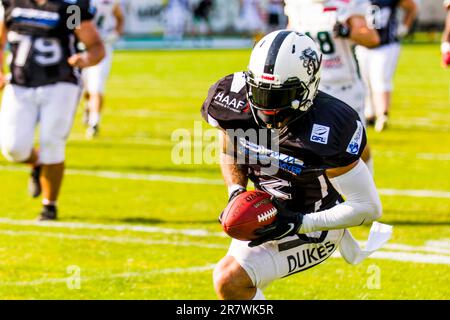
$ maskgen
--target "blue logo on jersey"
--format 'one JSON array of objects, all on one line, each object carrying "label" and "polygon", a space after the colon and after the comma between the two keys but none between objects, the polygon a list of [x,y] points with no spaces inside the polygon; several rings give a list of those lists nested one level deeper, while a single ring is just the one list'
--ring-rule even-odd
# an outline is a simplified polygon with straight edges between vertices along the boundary
[{"label": "blue logo on jersey", "polygon": [[359,148],[360,146],[356,143],[350,143],[348,147],[348,152],[352,154],[357,154],[359,152]]},{"label": "blue logo on jersey", "polygon": [[59,13],[40,10],[23,8],[17,8],[19,7],[13,9],[11,15],[15,22],[29,25],[33,25],[41,27],[53,28],[57,26],[60,20],[60,16]]},{"label": "blue logo on jersey", "polygon": [[325,126],[317,124],[314,124],[312,130],[310,141],[322,144],[327,144],[330,130],[330,127]]},{"label": "blue logo on jersey", "polygon": [[359,153],[362,141],[364,129],[362,123],[359,121],[357,121],[357,127],[353,136],[347,148],[346,152],[347,152],[351,154],[356,155]]},{"label": "blue logo on jersey", "polygon": [[287,155],[282,153],[271,150],[263,146],[248,141],[243,138],[239,138],[239,151],[247,156],[251,159],[257,160],[264,163],[277,163],[279,168],[290,173],[295,175],[299,175],[303,171],[304,167],[304,162],[292,156]]}]

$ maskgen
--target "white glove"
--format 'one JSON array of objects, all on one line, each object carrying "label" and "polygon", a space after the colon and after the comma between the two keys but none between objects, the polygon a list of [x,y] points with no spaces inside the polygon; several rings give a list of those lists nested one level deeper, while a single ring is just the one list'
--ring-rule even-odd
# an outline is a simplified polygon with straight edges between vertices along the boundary
[{"label": "white glove", "polygon": [[409,32],[409,27],[407,26],[408,25],[402,24],[398,26],[397,33],[397,37],[402,38],[408,34]]},{"label": "white glove", "polygon": [[450,42],[442,42],[441,47],[441,52],[442,54],[446,54],[446,53],[450,52]]}]

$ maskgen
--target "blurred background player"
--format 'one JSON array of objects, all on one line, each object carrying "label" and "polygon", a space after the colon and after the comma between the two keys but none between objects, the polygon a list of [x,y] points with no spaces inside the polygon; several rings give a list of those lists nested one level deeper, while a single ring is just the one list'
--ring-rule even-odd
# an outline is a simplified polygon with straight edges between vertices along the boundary
[{"label": "blurred background player", "polygon": [[[308,34],[317,42],[323,55],[322,70],[322,76],[319,89],[343,101],[356,110],[364,124],[365,120],[364,112],[365,90],[360,77],[358,65],[354,52],[354,46],[357,44],[371,48],[379,45],[380,38],[376,30],[368,28],[365,17],[371,3],[367,0],[352,0],[348,1],[336,0],[310,0],[304,1],[286,0],[285,12],[289,19],[288,28]],[[373,163],[370,153],[369,145],[367,144],[362,157],[373,174]]]},{"label": "blurred background player", "polygon": [[92,0],[92,5],[96,8],[95,23],[105,45],[106,55],[104,59],[97,65],[83,70],[83,76],[85,84],[85,98],[88,100],[85,112],[84,121],[87,126],[86,137],[92,138],[98,135],[101,118],[101,114],[104,104],[104,94],[106,82],[109,76],[112,64],[114,45],[116,41],[120,38],[124,31],[124,15],[121,7],[120,0]]},{"label": "blurred background player", "polygon": [[448,67],[450,64],[450,0],[445,0],[444,3],[444,7],[447,11],[445,26],[442,38],[441,50],[442,56],[442,63],[444,67]]},{"label": "blurred background player", "polygon": [[267,7],[267,25],[268,31],[274,31],[278,29],[282,29],[286,28],[287,22],[286,16],[284,12],[284,5],[283,0],[269,0]]},{"label": "blurred background player", "polygon": [[[39,220],[52,220],[57,218],[56,203],[62,182],[64,172],[65,150],[66,141],[72,126],[74,116],[81,92],[79,68],[95,65],[104,57],[104,47],[92,21],[94,10],[89,5],[89,0],[79,0],[69,3],[62,1],[32,0],[3,0],[4,14],[0,28],[1,43],[0,58],[1,65],[0,80],[0,88],[4,87],[6,83],[3,67],[4,48],[8,41],[12,56],[10,62],[11,78],[5,88],[0,115],[0,136],[2,153],[10,161],[28,164],[33,167],[29,190],[33,197],[37,197],[42,193],[43,210],[40,215]],[[81,13],[81,25],[70,25],[73,18],[70,13],[69,5],[77,5]],[[75,53],[75,36],[85,44],[87,49],[85,53]],[[40,127],[39,149],[33,148],[34,132],[39,121]]]},{"label": "blurred background player", "polygon": [[[387,124],[389,111],[391,103],[392,83],[400,52],[400,39],[408,34],[413,24],[417,14],[417,6],[413,0],[371,0],[372,6],[370,12],[370,26],[376,29],[380,35],[381,43],[380,47],[370,49],[363,46],[358,46],[356,51],[363,80],[366,86],[366,99],[365,112],[366,118],[369,123],[375,122],[375,130],[379,132],[384,130]],[[400,25],[397,16],[398,12],[398,8],[404,9],[404,16]]]},{"label": "blurred background player", "polygon": [[191,15],[189,4],[188,0],[169,0],[167,6],[164,11],[164,18],[165,22],[164,37],[167,40],[182,40],[187,28],[188,21]]},{"label": "blurred background player", "polygon": [[236,29],[240,32],[244,32],[248,33],[252,35],[257,35],[263,32],[266,27],[264,16],[260,2],[256,0],[241,0],[239,19],[236,22]]}]

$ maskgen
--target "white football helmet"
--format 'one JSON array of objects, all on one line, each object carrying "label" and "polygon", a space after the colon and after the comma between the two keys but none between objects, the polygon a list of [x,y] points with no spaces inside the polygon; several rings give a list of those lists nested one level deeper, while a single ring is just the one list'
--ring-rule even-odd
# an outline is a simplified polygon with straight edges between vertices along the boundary
[{"label": "white football helmet", "polygon": [[279,30],[271,33],[262,38],[255,46],[252,52],[246,76],[248,100],[255,119],[259,126],[271,129],[283,127],[302,116],[311,106],[317,93],[320,79],[320,69],[322,56],[314,41],[307,35],[297,32],[286,30]]}]

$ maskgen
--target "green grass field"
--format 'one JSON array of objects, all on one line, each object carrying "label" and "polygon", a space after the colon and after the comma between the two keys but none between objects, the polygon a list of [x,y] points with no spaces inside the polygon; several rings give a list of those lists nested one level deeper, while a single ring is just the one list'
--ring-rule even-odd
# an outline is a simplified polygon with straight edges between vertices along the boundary
[{"label": "green grass field", "polygon": [[[0,299],[215,299],[212,283],[212,266],[225,254],[230,240],[222,234],[216,217],[227,202],[218,164],[174,165],[171,156],[174,143],[170,135],[177,129],[184,128],[193,133],[196,121],[201,121],[199,109],[210,85],[221,76],[246,68],[250,50],[237,51],[196,51],[116,52],[112,76],[108,84],[107,104],[100,138],[93,141],[85,141],[80,108],[67,148],[67,172],[60,201],[60,219],[58,223],[38,224],[33,222],[40,208],[39,200],[31,200],[26,193],[28,173],[26,168],[0,160]],[[439,45],[405,45],[395,80],[395,91],[390,127],[383,133],[368,132],[375,159],[375,178],[381,194],[384,208],[382,222],[394,225],[394,236],[380,254],[356,266],[350,266],[340,258],[331,258],[319,266],[273,283],[265,292],[267,299],[450,299],[450,103],[449,94],[450,72],[439,67]],[[367,240],[369,225],[351,229],[358,240]]]}]

